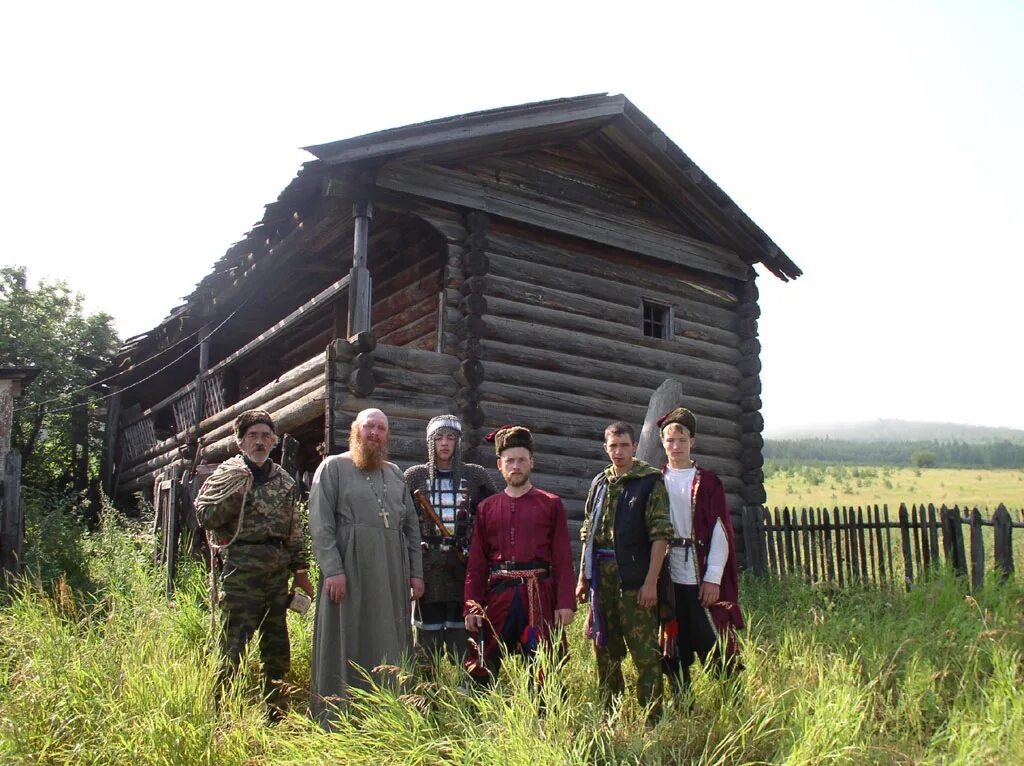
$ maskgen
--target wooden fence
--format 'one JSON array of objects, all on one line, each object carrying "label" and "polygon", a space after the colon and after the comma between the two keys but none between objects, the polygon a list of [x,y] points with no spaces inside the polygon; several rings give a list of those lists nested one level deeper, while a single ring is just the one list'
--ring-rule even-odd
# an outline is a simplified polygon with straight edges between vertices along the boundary
[{"label": "wooden fence", "polygon": [[[799,577],[810,583],[827,582],[843,586],[856,583],[875,584],[902,583],[909,589],[913,583],[945,565],[961,576],[970,573],[973,588],[980,588],[984,581],[986,565],[986,537],[992,537],[992,565],[1004,581],[1014,572],[1013,529],[1024,529],[1024,511],[1016,511],[1017,521],[1001,503],[991,518],[984,518],[978,508],[967,509],[901,504],[895,519],[891,519],[888,506],[845,507],[831,509],[770,509],[760,506],[743,508],[742,528],[748,569],[760,576]],[[993,527],[991,536],[985,533],[984,527]],[[966,545],[964,527],[968,530]]]}]

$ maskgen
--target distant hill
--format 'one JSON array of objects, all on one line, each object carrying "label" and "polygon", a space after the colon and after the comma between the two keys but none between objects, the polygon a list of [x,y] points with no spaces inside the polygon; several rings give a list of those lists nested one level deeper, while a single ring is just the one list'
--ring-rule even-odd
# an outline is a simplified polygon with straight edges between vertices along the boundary
[{"label": "distant hill", "polygon": [[772,429],[768,423],[764,435],[765,439],[774,441],[783,440],[824,439],[858,442],[957,442],[976,444],[1006,441],[1016,444],[1024,444],[1024,430],[949,423],[910,421],[895,419],[880,419],[872,422],[811,424],[803,426]]}]

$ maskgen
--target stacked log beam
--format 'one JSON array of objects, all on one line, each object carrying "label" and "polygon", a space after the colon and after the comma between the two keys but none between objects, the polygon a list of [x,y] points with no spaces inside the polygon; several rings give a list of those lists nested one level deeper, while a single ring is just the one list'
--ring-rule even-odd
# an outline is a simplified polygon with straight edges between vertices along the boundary
[{"label": "stacked log beam", "polygon": [[[334,453],[346,451],[351,426],[359,412],[368,408],[379,408],[389,416],[390,444],[389,459],[403,467],[424,461],[426,455],[425,431],[428,420],[438,414],[452,411],[458,386],[454,376],[460,362],[456,357],[406,346],[402,347],[378,344],[370,351],[356,354],[347,341],[336,341],[334,352],[337,367],[332,392],[332,417],[330,441]],[[371,357],[374,385],[370,393],[361,396],[346,384],[352,362],[364,353]]]},{"label": "stacked log beam", "polygon": [[480,341],[485,329],[484,318],[488,311],[488,304],[483,292],[488,271],[487,242],[489,221],[485,213],[474,212],[466,216],[466,235],[456,267],[463,277],[460,285],[455,328],[457,334],[460,363],[454,374],[458,387],[455,400],[464,429],[464,446],[472,448],[482,442],[485,415],[480,405],[480,387],[484,380],[484,368],[480,360]]},{"label": "stacked log beam", "polygon": [[[320,353],[236,403],[203,420],[198,427],[203,441],[203,459],[210,461],[222,460],[237,452],[233,431],[233,420],[243,411],[254,408],[266,409],[274,418],[279,433],[301,425],[324,413],[326,400],[325,354]],[[179,459],[179,447],[185,443],[187,434],[183,432],[158,443],[138,456],[136,460],[121,471],[118,486],[120,492],[138,491],[151,484],[159,472]]]},{"label": "stacked log beam", "polygon": [[[763,451],[764,441],[762,435],[764,423],[761,413],[760,352],[760,343],[757,337],[757,322],[760,312],[757,301],[758,291],[752,272],[750,281],[744,285],[741,295],[741,302],[737,309],[738,331],[742,340],[740,348],[742,355],[738,368],[744,376],[740,384],[742,395],[739,403],[742,411],[740,422],[743,430],[741,441],[743,449],[740,459],[742,467],[741,479],[743,483],[742,498],[746,505],[762,505],[766,500],[763,471]],[[742,509],[733,507],[734,515]]]},{"label": "stacked log beam", "polygon": [[[680,380],[699,422],[696,459],[722,477],[730,504],[740,509],[750,463],[757,460],[747,449],[758,413],[743,408],[743,390],[749,387],[750,351],[751,306],[742,298],[743,283],[719,278],[667,279],[655,270],[642,269],[622,255],[580,242],[546,235],[505,222],[492,222],[483,243],[486,249],[478,261],[488,266],[476,281],[488,311],[477,314],[484,331],[475,346],[484,370],[476,392],[488,424],[523,423],[535,431],[537,484],[562,494],[570,515],[578,519],[591,478],[608,462],[601,447],[605,425],[620,418],[640,427],[652,392],[668,377]],[[672,307],[671,336],[666,339],[643,337],[639,311],[644,298]],[[480,448],[470,455],[478,461],[492,461],[492,453]]]}]

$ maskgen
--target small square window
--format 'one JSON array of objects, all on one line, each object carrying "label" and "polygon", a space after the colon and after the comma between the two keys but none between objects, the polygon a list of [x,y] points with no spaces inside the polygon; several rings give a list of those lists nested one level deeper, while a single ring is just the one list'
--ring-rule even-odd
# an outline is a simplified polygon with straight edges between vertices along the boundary
[{"label": "small square window", "polygon": [[644,336],[662,339],[670,339],[672,335],[671,307],[646,300],[642,300],[642,330]]}]

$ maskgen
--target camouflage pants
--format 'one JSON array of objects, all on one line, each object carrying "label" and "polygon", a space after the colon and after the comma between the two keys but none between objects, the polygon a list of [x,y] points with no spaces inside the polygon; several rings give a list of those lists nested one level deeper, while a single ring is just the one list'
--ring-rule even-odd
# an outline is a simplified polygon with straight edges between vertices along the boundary
[{"label": "camouflage pants", "polygon": [[284,569],[269,572],[229,569],[223,571],[220,580],[221,643],[222,663],[219,682],[224,684],[236,674],[241,657],[250,639],[259,631],[259,643],[260,657],[263,665],[264,693],[272,709],[283,710],[285,698],[280,686],[290,667],[290,649],[287,630],[286,613],[290,594],[288,588],[290,572]]},{"label": "camouflage pants", "polygon": [[600,695],[606,708],[611,704],[613,697],[624,693],[624,682],[621,666],[628,648],[638,673],[637,686],[637,699],[641,706],[653,705],[653,715],[660,711],[662,691],[661,651],[658,643],[659,629],[659,617],[656,609],[643,609],[637,605],[637,591],[621,591],[621,582],[615,560],[601,560],[599,564],[598,602],[606,624],[607,646],[595,647]]}]

